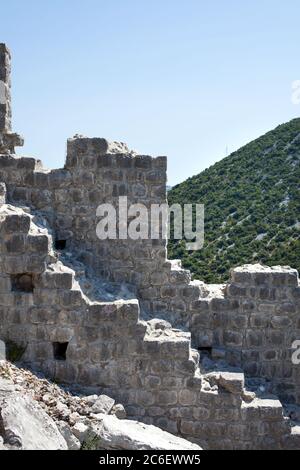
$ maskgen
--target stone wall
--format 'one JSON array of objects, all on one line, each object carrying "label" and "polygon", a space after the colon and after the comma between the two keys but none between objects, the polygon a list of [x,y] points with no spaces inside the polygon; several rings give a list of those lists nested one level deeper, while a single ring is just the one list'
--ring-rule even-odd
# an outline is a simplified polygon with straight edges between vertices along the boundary
[{"label": "stone wall", "polygon": [[167,260],[166,240],[161,237],[156,240],[118,240],[99,240],[96,234],[96,227],[100,219],[96,215],[97,206],[104,203],[111,203],[118,209],[119,196],[126,196],[129,204],[142,203],[148,208],[153,204],[166,204],[166,158],[138,155],[130,152],[124,144],[109,143],[104,139],[78,138],[68,140],[68,150],[65,169],[49,170],[43,169],[41,162],[30,158],[17,158],[8,155],[0,157],[0,181],[5,181],[7,186],[8,200],[19,205],[26,205],[44,215],[52,228],[56,239],[67,241],[67,249],[71,251],[88,266],[92,268],[95,274],[112,280],[126,282],[136,287],[138,296],[142,304],[142,309],[152,315],[170,318],[178,325],[188,325],[188,318],[190,302],[199,297],[204,285],[196,281],[191,283],[191,275],[188,271],[180,269],[180,262]]},{"label": "stone wall", "polygon": [[7,346],[14,345],[13,353],[22,355],[23,364],[42,370],[55,381],[97,387],[125,404],[128,416],[155,425],[196,442],[205,448],[245,449],[252,448],[293,448],[299,446],[299,434],[292,431],[291,424],[284,415],[282,404],[274,397],[262,396],[247,389],[243,372],[235,370],[217,370],[206,372],[199,367],[199,354],[191,348],[190,334],[175,330],[163,320],[141,321],[138,300],[121,300],[109,302],[91,301],[84,295],[80,285],[76,282],[75,271],[63,265],[52,248],[52,239],[46,228],[40,225],[41,219],[13,206],[4,204],[0,209],[0,271],[0,338],[6,342]]},{"label": "stone wall", "polygon": [[12,133],[11,126],[12,113],[11,108],[11,55],[9,50],[5,44],[0,43],[0,153],[14,153],[14,146],[23,146],[23,139],[18,134]]},{"label": "stone wall", "polygon": [[271,383],[273,392],[279,395],[283,402],[300,403],[300,366],[292,363],[293,342],[300,338],[300,289],[297,271],[290,268],[279,267],[267,268],[256,264],[233,269],[231,282],[227,286],[220,290],[217,297],[209,297],[198,300],[194,304],[191,318],[190,327],[195,344],[201,347],[213,347],[212,354],[218,357],[223,357],[230,364],[242,367],[246,374],[251,377],[264,377]]},{"label": "stone wall", "polygon": [[[300,403],[299,367],[291,364],[292,342],[300,338],[299,317],[299,282],[296,270],[280,268],[265,269],[258,266],[234,271],[232,281],[226,286],[210,286],[198,281],[191,281],[191,273],[180,268],[180,262],[167,260],[166,240],[99,240],[96,234],[98,219],[95,212],[99,204],[110,202],[117,207],[119,196],[128,196],[128,204],[142,202],[149,208],[152,203],[159,204],[165,202],[166,161],[164,157],[155,158],[133,154],[122,144],[110,144],[104,139],[75,138],[69,140],[66,167],[59,170],[44,170],[38,160],[27,158],[16,158],[10,155],[0,156],[0,180],[6,182],[8,200],[19,205],[27,205],[44,216],[53,230],[53,238],[67,241],[67,249],[92,270],[95,276],[101,276],[110,280],[129,283],[136,292],[145,318],[157,317],[170,321],[175,326],[192,332],[192,345],[197,348],[224,348],[223,356],[231,364],[243,367],[247,375],[263,377],[271,381],[275,391],[284,401]],[[127,153],[111,153],[122,150]]]},{"label": "stone wall", "polygon": [[[127,196],[129,205],[135,203],[143,203],[146,207],[164,201],[166,177],[166,157],[153,158],[149,156],[132,155],[126,147],[111,148],[105,139],[94,139],[78,138],[68,140],[68,153],[65,169],[48,171],[43,169],[39,161],[25,158],[16,159],[10,156],[0,157],[0,179],[6,182],[9,200],[15,203],[24,204],[43,213],[53,228],[56,239],[67,240],[67,249],[76,251],[86,264],[92,267],[96,275],[101,275],[114,280],[121,280],[136,285],[150,285],[149,273],[154,272],[165,259],[166,253],[166,242],[162,240],[98,240],[96,233],[96,226],[100,219],[95,215],[98,205],[109,202],[118,207],[119,196]],[[115,153],[119,151],[126,153]]]}]

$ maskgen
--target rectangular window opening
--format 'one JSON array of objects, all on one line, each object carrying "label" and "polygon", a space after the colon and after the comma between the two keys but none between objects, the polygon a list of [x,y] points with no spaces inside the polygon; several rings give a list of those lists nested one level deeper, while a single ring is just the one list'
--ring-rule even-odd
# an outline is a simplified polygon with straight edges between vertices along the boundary
[{"label": "rectangular window opening", "polygon": [[64,250],[66,247],[66,242],[67,244],[66,240],[61,240],[57,239],[56,241],[55,239],[55,249],[58,250]]},{"label": "rectangular window opening", "polygon": [[54,359],[56,360],[65,361],[66,359],[66,354],[68,346],[69,343],[67,342],[62,343],[58,342],[54,342],[53,345],[53,349]]},{"label": "rectangular window opening", "polygon": [[198,347],[198,351],[203,354],[206,355],[207,355],[211,356],[212,352],[212,347]]}]

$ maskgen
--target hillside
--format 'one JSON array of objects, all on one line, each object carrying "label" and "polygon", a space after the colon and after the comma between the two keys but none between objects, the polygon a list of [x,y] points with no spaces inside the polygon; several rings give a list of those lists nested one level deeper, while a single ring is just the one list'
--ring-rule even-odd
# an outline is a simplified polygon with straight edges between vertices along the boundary
[{"label": "hillside", "polygon": [[201,203],[205,205],[205,242],[202,250],[191,252],[185,251],[185,241],[169,241],[169,258],[182,258],[184,266],[192,271],[195,278],[210,282],[222,282],[228,280],[230,268],[241,264],[261,262],[270,265],[282,264],[300,269],[300,197],[299,193],[300,177],[300,118],[281,125],[218,162],[198,175],[192,177],[172,188],[168,194],[169,203]]}]

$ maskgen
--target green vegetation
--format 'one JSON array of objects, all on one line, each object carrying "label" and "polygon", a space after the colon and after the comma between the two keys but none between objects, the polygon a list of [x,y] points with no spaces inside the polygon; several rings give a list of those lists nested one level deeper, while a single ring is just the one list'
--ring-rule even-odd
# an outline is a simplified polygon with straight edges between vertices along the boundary
[{"label": "green vegetation", "polygon": [[278,127],[240,149],[201,173],[172,188],[168,194],[169,203],[201,203],[205,205],[205,246],[199,251],[189,252],[185,251],[185,241],[169,241],[169,258],[181,258],[184,266],[192,271],[194,278],[213,283],[223,282],[229,279],[229,268],[243,264],[260,262],[269,265],[288,265],[300,270],[300,197],[299,193],[300,179],[300,119],[298,118]]}]

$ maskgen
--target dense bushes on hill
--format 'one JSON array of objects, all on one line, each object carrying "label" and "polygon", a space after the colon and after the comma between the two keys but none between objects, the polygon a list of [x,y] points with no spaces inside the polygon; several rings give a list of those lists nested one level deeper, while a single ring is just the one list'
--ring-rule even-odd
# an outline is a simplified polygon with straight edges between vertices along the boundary
[{"label": "dense bushes on hill", "polygon": [[169,241],[169,258],[182,258],[183,265],[192,271],[195,278],[211,282],[223,282],[229,278],[229,268],[242,264],[259,262],[270,265],[289,265],[300,270],[300,119],[295,119],[278,127],[240,149],[201,173],[172,188],[168,193],[169,203],[201,203],[205,205],[205,243],[201,250],[190,252],[185,250],[185,241]]}]

